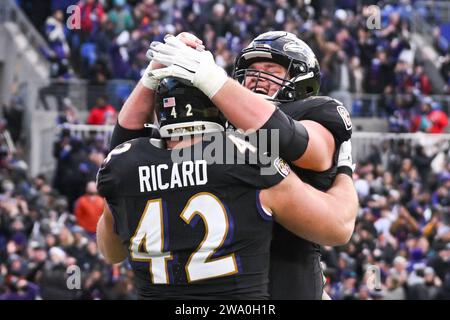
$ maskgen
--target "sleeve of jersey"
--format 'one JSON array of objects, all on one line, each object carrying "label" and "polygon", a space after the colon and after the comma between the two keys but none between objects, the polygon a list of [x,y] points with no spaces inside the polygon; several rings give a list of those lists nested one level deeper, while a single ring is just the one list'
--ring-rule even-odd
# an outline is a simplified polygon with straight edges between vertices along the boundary
[{"label": "sleeve of jersey", "polygon": [[278,158],[269,165],[245,164],[233,166],[228,170],[228,176],[238,184],[243,184],[256,189],[266,189],[278,184],[290,173],[290,167],[286,162],[280,158]]},{"label": "sleeve of jersey", "polygon": [[117,180],[117,176],[114,172],[114,163],[111,161],[107,161],[108,157],[99,170],[97,174],[97,190],[100,196],[107,198],[115,197],[117,194],[117,187],[118,183]]},{"label": "sleeve of jersey", "polygon": [[227,151],[227,165],[231,159],[233,164],[233,165],[228,166],[227,174],[232,183],[247,185],[252,188],[261,189],[269,188],[281,182],[290,172],[290,167],[283,159],[271,157],[266,153],[251,145],[247,145],[247,147],[244,151],[245,144],[243,144],[234,148],[233,156]]},{"label": "sleeve of jersey", "polygon": [[106,198],[106,201],[111,213],[113,217],[114,222],[113,229],[115,233],[123,238],[127,238],[127,219],[125,214],[120,214],[120,212],[126,212],[123,208],[123,201],[121,198],[115,197],[108,197],[110,198]]},{"label": "sleeve of jersey", "polygon": [[116,123],[112,133],[110,147],[110,151],[117,147],[119,145],[127,141],[142,137],[146,137],[159,138],[159,132],[155,129],[150,128],[146,128],[135,130],[128,129],[123,127]]},{"label": "sleeve of jersey", "polygon": [[352,134],[352,125],[351,118],[348,111],[343,105],[339,104],[332,100],[320,106],[311,109],[298,120],[311,120],[319,123],[329,130],[332,134],[338,144],[350,139]]}]

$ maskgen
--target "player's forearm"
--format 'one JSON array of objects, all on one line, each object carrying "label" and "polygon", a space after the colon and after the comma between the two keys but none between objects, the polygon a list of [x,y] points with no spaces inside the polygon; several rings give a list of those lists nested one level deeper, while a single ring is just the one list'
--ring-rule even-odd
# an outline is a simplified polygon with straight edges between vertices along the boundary
[{"label": "player's forearm", "polygon": [[258,129],[266,123],[275,110],[275,106],[265,99],[249,90],[232,79],[228,79],[222,87],[212,98],[213,103],[217,106],[228,120],[236,127],[243,130]]},{"label": "player's forearm", "polygon": [[124,128],[134,130],[143,129],[145,123],[153,122],[154,114],[154,99],[155,91],[148,88],[143,85],[140,81],[130,95],[124,104],[118,116],[118,123]]},{"label": "player's forearm", "polygon": [[113,221],[104,213],[99,220],[97,227],[97,244],[100,252],[104,257],[107,263],[113,264],[121,262],[127,257],[127,253],[121,242],[120,238],[114,233],[113,228]]},{"label": "player's forearm", "polygon": [[338,174],[331,188],[326,192],[331,198],[332,205],[340,210],[330,217],[336,223],[336,227],[340,229],[340,231],[348,241],[352,235],[359,206],[359,202],[352,178],[345,174]]},{"label": "player's forearm", "polygon": [[341,174],[335,179],[337,180],[331,189],[326,193],[320,191],[301,181],[292,173],[282,182],[263,193],[264,201],[274,213],[275,220],[287,229],[299,236],[312,242],[324,245],[342,245],[348,242],[353,231],[357,208],[357,201],[351,196],[343,195],[347,192],[351,194],[354,190],[353,184],[350,177]]},{"label": "player's forearm", "polygon": [[290,196],[284,196],[284,199],[280,199],[280,196],[283,197],[280,193],[273,199],[279,199],[280,203],[275,203],[275,206],[271,207],[274,215],[275,221],[283,226],[288,230],[300,237],[317,244],[331,246],[341,244],[345,239],[339,234],[337,235],[332,225],[329,221],[329,215],[335,214],[334,209],[330,204],[329,198],[325,193],[319,194],[320,192],[304,184],[301,188],[297,189],[298,185],[295,187],[284,188],[283,192],[287,192]]},{"label": "player's forearm", "polygon": [[302,193],[304,198],[301,202],[301,207],[297,207],[296,211],[292,217],[297,222],[293,224],[294,231],[302,237],[315,243],[332,246],[343,245],[347,243],[352,235],[354,224],[347,218],[353,209],[353,205],[346,203],[346,199],[340,199],[331,194],[321,192],[306,184],[307,191]]}]

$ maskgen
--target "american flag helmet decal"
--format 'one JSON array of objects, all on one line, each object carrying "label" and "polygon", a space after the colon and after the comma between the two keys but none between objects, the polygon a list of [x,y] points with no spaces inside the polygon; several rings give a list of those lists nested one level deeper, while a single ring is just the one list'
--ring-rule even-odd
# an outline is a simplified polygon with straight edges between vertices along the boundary
[{"label": "american flag helmet decal", "polygon": [[163,101],[163,107],[166,108],[175,107],[176,105],[175,97],[171,97],[167,98],[164,98]]}]

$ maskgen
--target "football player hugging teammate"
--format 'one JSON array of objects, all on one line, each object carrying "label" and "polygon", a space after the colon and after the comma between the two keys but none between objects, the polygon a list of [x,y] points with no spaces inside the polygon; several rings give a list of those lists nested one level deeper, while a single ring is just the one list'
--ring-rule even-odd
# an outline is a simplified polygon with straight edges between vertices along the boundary
[{"label": "football player hugging teammate", "polygon": [[[145,299],[323,299],[323,278],[320,263],[320,245],[341,245],[347,242],[352,234],[358,203],[352,180],[351,135],[351,121],[345,106],[328,97],[319,97],[320,69],[313,52],[304,42],[288,32],[269,32],[256,37],[236,59],[234,80],[215,64],[212,54],[203,47],[201,40],[188,33],[165,37],[164,43],[152,42],[148,55],[152,60],[142,78],[122,108],[113,135],[112,150],[98,174],[98,191],[106,200],[105,210],[98,226],[98,245],[107,262],[116,263],[128,258],[134,271],[139,297]],[[279,155],[271,154],[268,161],[263,161],[260,142],[252,143],[236,132],[224,131],[226,120],[243,131],[276,132]],[[145,131],[144,124],[154,120],[155,112],[159,115],[159,130]]]}]

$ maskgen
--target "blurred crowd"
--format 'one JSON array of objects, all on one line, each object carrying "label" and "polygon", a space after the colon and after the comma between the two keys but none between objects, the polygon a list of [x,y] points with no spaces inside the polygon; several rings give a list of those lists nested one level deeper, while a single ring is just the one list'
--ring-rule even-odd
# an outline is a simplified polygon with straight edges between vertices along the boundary
[{"label": "blurred crowd", "polygon": [[[53,52],[46,54],[53,63],[52,73],[54,78],[65,79],[77,76],[88,80],[91,85],[102,86],[112,79],[139,80],[148,62],[145,55],[151,41],[162,41],[165,33],[177,34],[185,30],[196,34],[213,53],[218,64],[232,75],[235,56],[256,36],[269,30],[284,30],[294,33],[309,44],[318,57],[321,66],[322,78],[321,92],[341,100],[354,116],[377,116],[388,117],[393,131],[409,132],[415,130],[415,125],[411,123],[416,114],[426,115],[420,105],[421,100],[431,94],[445,95],[450,92],[450,47],[448,39],[442,35],[437,21],[431,13],[425,9],[419,11],[425,19],[432,20],[435,26],[430,37],[437,56],[431,61],[430,57],[418,52],[412,41],[412,0],[380,2],[380,29],[369,29],[367,25],[368,17],[379,13],[369,6],[377,1],[335,0],[320,0],[316,1],[300,0],[224,0],[220,1],[196,0],[55,0],[37,4],[31,0],[17,0],[48,40]],[[352,95],[363,93],[381,95],[375,101],[365,98],[352,100]],[[434,101],[433,109],[448,112],[449,101]],[[73,12],[80,12],[80,20],[72,19]],[[78,5],[78,10],[65,11],[71,5]]]},{"label": "blurred crowd", "polygon": [[[97,135],[84,137],[71,133],[64,125],[54,144],[54,155],[57,165],[53,178],[42,174],[30,179],[28,175],[29,168],[27,163],[23,160],[24,154],[20,131],[15,135],[11,114],[18,111],[9,107],[0,121],[0,296],[0,300],[33,299],[135,299],[133,275],[127,264],[112,267],[105,264],[99,254],[95,238],[96,226],[103,209],[104,201],[97,193],[95,180],[97,172],[108,149],[107,140]],[[77,123],[77,116],[67,108],[66,112],[60,115],[56,121]],[[73,284],[72,290],[68,290],[68,284]],[[70,278],[72,268],[74,278]]]},{"label": "blurred crowd", "polygon": [[450,157],[448,141],[425,147],[406,141],[388,141],[381,146],[372,146],[372,152],[364,159],[358,163],[355,175],[355,185],[360,201],[360,210],[352,238],[346,246],[335,248],[323,247],[323,259],[327,281],[326,290],[333,299],[450,299]]}]

